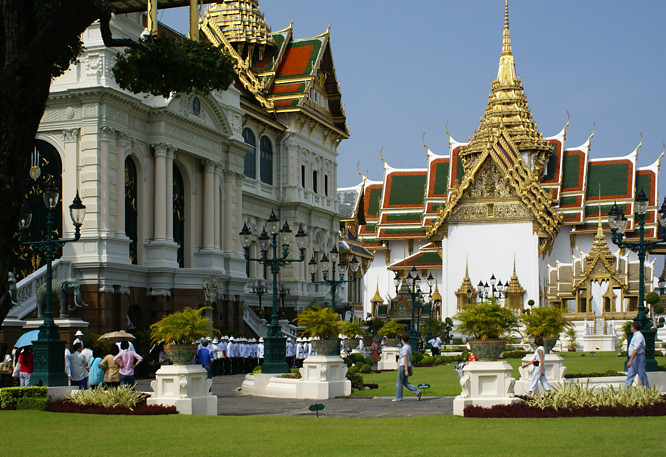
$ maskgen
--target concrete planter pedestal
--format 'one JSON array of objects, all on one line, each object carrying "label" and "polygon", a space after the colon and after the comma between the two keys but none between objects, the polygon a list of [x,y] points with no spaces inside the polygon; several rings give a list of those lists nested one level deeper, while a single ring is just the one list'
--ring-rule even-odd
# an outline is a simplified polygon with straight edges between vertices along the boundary
[{"label": "concrete planter pedestal", "polygon": [[400,349],[396,347],[384,347],[382,351],[380,359],[378,362],[378,370],[398,370],[398,364],[397,357],[399,354]]},{"label": "concrete planter pedestal", "polygon": [[201,365],[163,365],[156,373],[156,379],[150,383],[154,394],[146,400],[149,405],[158,404],[170,406],[175,405],[180,414],[201,415],[217,415],[217,397],[209,393],[213,381],[207,378],[206,370]]},{"label": "concrete planter pedestal", "polygon": [[[563,358],[557,354],[553,353],[548,353],[544,355],[545,359],[545,375],[551,387],[565,383],[566,368],[563,364]],[[525,395],[529,390],[529,386],[531,382],[534,370],[539,368],[531,364],[524,368],[519,368],[520,378],[515,385],[515,395]],[[521,360],[522,364],[530,363],[534,358],[533,354],[528,354]],[[534,394],[539,394],[543,393],[543,388],[539,382]]]},{"label": "concrete planter pedestal", "polygon": [[469,363],[463,370],[464,374],[460,381],[462,393],[453,400],[453,414],[463,416],[465,407],[472,405],[476,406],[489,407],[500,404],[507,404],[520,402],[519,398],[514,398],[514,386],[515,380],[511,375],[512,368],[506,361],[478,361]]}]

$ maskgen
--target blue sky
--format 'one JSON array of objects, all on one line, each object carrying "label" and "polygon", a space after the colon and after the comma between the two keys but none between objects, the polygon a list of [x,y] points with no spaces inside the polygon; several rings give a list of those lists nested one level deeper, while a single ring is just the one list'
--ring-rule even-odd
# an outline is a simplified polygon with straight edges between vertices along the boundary
[{"label": "blue sky", "polygon": [[[496,76],[501,47],[504,2],[500,0],[424,0],[414,1],[382,0],[260,0],[260,7],[273,30],[283,29],[294,18],[294,38],[302,38],[322,33],[331,22],[331,44],[351,136],[339,146],[338,187],[358,184],[356,162],[374,180],[383,178],[379,149],[392,167],[425,167],[425,151],[420,140],[423,133],[430,149],[439,154],[447,154],[448,138],[443,130],[448,119],[448,131],[460,142],[473,134],[486,105],[492,79]],[[533,116],[545,137],[557,134],[565,124],[568,110],[571,118],[566,144],[569,148],[583,144],[597,124],[591,148],[592,158],[628,155],[644,136],[638,159],[639,167],[655,162],[666,140],[666,50],[663,26],[666,15],[666,2],[655,0],[628,1],[610,0],[510,0],[510,24],[513,52]],[[185,33],[189,27],[186,10],[161,10],[159,19]],[[666,196],[666,174],[660,181],[660,197]]]}]

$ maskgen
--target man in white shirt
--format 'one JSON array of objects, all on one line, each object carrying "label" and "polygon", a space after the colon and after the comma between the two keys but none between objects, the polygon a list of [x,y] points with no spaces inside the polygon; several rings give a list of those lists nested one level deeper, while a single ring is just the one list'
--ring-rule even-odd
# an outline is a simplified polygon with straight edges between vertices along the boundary
[{"label": "man in white shirt", "polygon": [[627,363],[628,372],[626,381],[625,382],[625,387],[629,388],[637,375],[638,375],[642,385],[648,388],[649,384],[645,368],[645,340],[643,335],[641,332],[641,324],[637,321],[632,321],[632,325],[631,329],[633,333],[627,352],[630,357]]},{"label": "man in white shirt", "polygon": [[290,369],[294,367],[294,345],[291,339],[292,338],[287,338],[286,345],[286,361]]},{"label": "man in white shirt", "polygon": [[257,347],[258,355],[258,361],[259,365],[263,365],[264,359],[264,341],[263,337],[260,337],[259,342]]},{"label": "man in white shirt", "polygon": [[441,349],[442,341],[439,335],[437,335],[436,338],[431,339],[429,342],[431,345],[432,355],[435,356],[441,355]]},{"label": "man in white shirt", "polygon": [[298,369],[299,368],[303,367],[303,361],[306,357],[304,348],[303,339],[299,337],[296,341],[296,351],[295,349],[296,355],[295,354],[296,360],[295,365]]}]

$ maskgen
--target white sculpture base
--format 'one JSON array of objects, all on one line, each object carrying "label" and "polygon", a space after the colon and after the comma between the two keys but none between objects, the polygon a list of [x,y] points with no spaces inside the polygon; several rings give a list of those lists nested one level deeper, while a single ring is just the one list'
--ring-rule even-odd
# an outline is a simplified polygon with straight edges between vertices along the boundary
[{"label": "white sculpture base", "polygon": [[339,356],[311,356],[304,360],[304,366],[300,370],[302,379],[282,378],[280,374],[264,374],[246,375],[240,390],[245,394],[257,396],[280,398],[325,400],[341,396],[349,396],[351,392],[351,382],[346,379],[347,367]]},{"label": "white sculpture base", "polygon": [[[566,368],[563,363],[563,358],[556,354],[550,353],[545,355],[545,375],[551,387],[565,383]],[[514,391],[516,395],[524,395],[528,393],[534,371],[537,367],[531,364],[534,358],[533,354],[529,354],[521,360],[522,364],[531,363],[526,368],[519,368],[520,378],[516,382]],[[543,393],[542,383],[538,383],[534,394],[539,394]]]},{"label": "white sculpture base", "polygon": [[512,368],[506,361],[478,361],[471,362],[463,368],[464,375],[460,380],[462,390],[461,395],[455,397],[453,404],[453,414],[463,416],[465,407],[472,405],[476,406],[489,407],[500,404],[520,403],[520,399],[514,397],[513,389],[515,380],[511,375]]},{"label": "white sculpture base", "polygon": [[616,341],[617,339],[615,335],[582,335],[583,351],[587,352],[594,351],[616,351]]},{"label": "white sculpture base", "polygon": [[212,385],[212,380],[206,378],[206,370],[199,365],[163,365],[156,373],[156,380],[151,382],[151,387],[154,393],[146,402],[150,405],[158,404],[170,406],[175,405],[180,414],[201,415],[217,415],[217,397],[209,393]]},{"label": "white sculpture base", "polygon": [[399,354],[400,349],[396,347],[386,347],[382,349],[381,357],[378,363],[378,370],[398,370],[398,364],[397,357]]}]

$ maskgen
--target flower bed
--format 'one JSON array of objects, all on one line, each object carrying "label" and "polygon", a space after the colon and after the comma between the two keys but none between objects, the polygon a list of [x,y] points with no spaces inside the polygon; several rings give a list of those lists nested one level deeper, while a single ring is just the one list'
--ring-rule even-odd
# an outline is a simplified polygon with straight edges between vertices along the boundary
[{"label": "flower bed", "polygon": [[464,411],[464,417],[497,418],[543,418],[566,417],[583,417],[602,416],[623,417],[646,416],[666,416],[666,402],[639,407],[618,406],[614,407],[588,407],[561,409],[548,408],[542,409],[528,406],[525,402],[506,405],[496,405],[490,408],[486,408],[477,406],[468,406]]},{"label": "flower bed", "polygon": [[133,410],[128,408],[120,407],[105,407],[93,404],[85,405],[77,404],[68,400],[56,400],[49,403],[45,410],[49,412],[66,413],[100,414],[103,415],[153,415],[178,414],[176,406],[151,405],[147,405],[145,401],[138,404]]}]

